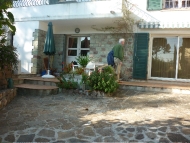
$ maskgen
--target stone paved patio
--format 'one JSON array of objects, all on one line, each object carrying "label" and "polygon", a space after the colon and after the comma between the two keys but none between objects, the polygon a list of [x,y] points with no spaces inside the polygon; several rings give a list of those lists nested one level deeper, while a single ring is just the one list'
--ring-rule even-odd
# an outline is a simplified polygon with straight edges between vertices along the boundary
[{"label": "stone paved patio", "polygon": [[35,96],[18,96],[7,106],[2,110],[0,110],[0,142],[78,142],[154,142],[190,142],[190,95],[169,94],[165,93],[143,92],[127,90],[121,90],[113,97],[91,97],[76,93],[71,92],[61,93],[57,95],[49,96],[43,96],[39,97]]}]

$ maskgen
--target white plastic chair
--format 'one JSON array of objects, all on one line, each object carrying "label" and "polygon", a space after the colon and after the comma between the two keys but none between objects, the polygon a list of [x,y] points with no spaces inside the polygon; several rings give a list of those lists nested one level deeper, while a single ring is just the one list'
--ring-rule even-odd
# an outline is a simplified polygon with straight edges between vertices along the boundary
[{"label": "white plastic chair", "polygon": [[86,67],[85,70],[86,74],[87,72],[89,76],[91,72],[91,71],[95,71],[95,63],[91,62],[89,62]]}]

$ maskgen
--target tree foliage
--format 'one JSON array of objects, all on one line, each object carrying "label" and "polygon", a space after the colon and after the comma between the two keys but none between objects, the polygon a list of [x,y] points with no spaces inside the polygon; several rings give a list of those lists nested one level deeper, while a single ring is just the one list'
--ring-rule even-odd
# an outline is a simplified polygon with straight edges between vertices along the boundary
[{"label": "tree foliage", "polygon": [[14,35],[16,31],[16,29],[14,25],[14,17],[12,13],[6,10],[11,7],[12,3],[12,0],[1,0],[0,3],[0,46],[1,48],[4,44],[5,46],[6,41],[7,27]]},{"label": "tree foliage", "polygon": [[11,66],[13,68],[17,69],[18,61],[18,56],[16,52],[16,48],[10,45],[7,45],[7,32],[10,31],[11,31],[14,35],[16,31],[16,27],[14,25],[14,17],[12,13],[8,11],[8,8],[12,7],[12,0],[0,0],[0,66],[1,68],[5,66]]}]

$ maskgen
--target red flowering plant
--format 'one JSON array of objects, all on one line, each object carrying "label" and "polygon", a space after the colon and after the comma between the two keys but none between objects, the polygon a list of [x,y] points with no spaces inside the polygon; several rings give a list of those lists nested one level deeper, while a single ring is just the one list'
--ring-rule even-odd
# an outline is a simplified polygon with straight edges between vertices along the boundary
[{"label": "red flowering plant", "polygon": [[[65,64],[63,63],[65,62],[62,62],[63,66],[63,71],[60,75],[60,76],[56,78],[60,81],[57,83],[56,82],[57,87],[61,88],[61,89],[65,88],[63,89],[76,89],[78,86],[78,82],[74,81],[74,73],[70,74],[72,70],[73,66],[73,63]],[[69,78],[68,76],[66,79],[65,74],[69,74]]]},{"label": "red flowering plant", "polygon": [[63,62],[62,61],[63,66],[63,70],[62,68],[64,74],[68,73],[72,73],[71,72],[73,68],[73,63],[66,64]]}]

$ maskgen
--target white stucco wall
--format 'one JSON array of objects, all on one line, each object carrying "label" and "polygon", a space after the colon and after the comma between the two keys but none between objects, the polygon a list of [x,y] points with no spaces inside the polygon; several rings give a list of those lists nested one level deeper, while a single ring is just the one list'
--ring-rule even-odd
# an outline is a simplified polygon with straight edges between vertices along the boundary
[{"label": "white stucco wall", "polygon": [[31,63],[32,53],[33,45],[32,47],[32,42],[34,38],[33,37],[33,31],[34,33],[35,29],[39,29],[39,22],[30,21],[28,22],[17,22],[15,23],[16,29],[16,33],[14,37],[14,43],[13,43],[15,47],[16,47],[19,54],[19,59],[21,62],[21,67],[18,69],[18,73],[20,74],[19,72],[24,73],[31,73],[31,69],[32,65]]},{"label": "white stucco wall", "polygon": [[[15,19],[16,21],[20,21],[39,20],[49,20],[72,19],[91,18],[95,18],[104,17],[102,18],[110,17],[114,17],[121,14],[121,1],[123,0],[111,0],[109,1],[95,1],[87,2],[67,3],[62,4],[46,5],[36,6],[26,7],[12,8],[9,10],[13,13],[14,13]],[[115,15],[111,14],[110,11],[115,11],[116,13]]]},{"label": "white stucco wall", "polygon": [[147,11],[147,0],[130,0],[130,2],[144,11],[157,19],[162,22],[190,22],[190,19],[188,18],[190,14],[190,12],[189,8],[185,9],[187,8],[171,9],[159,10],[151,11]]}]

